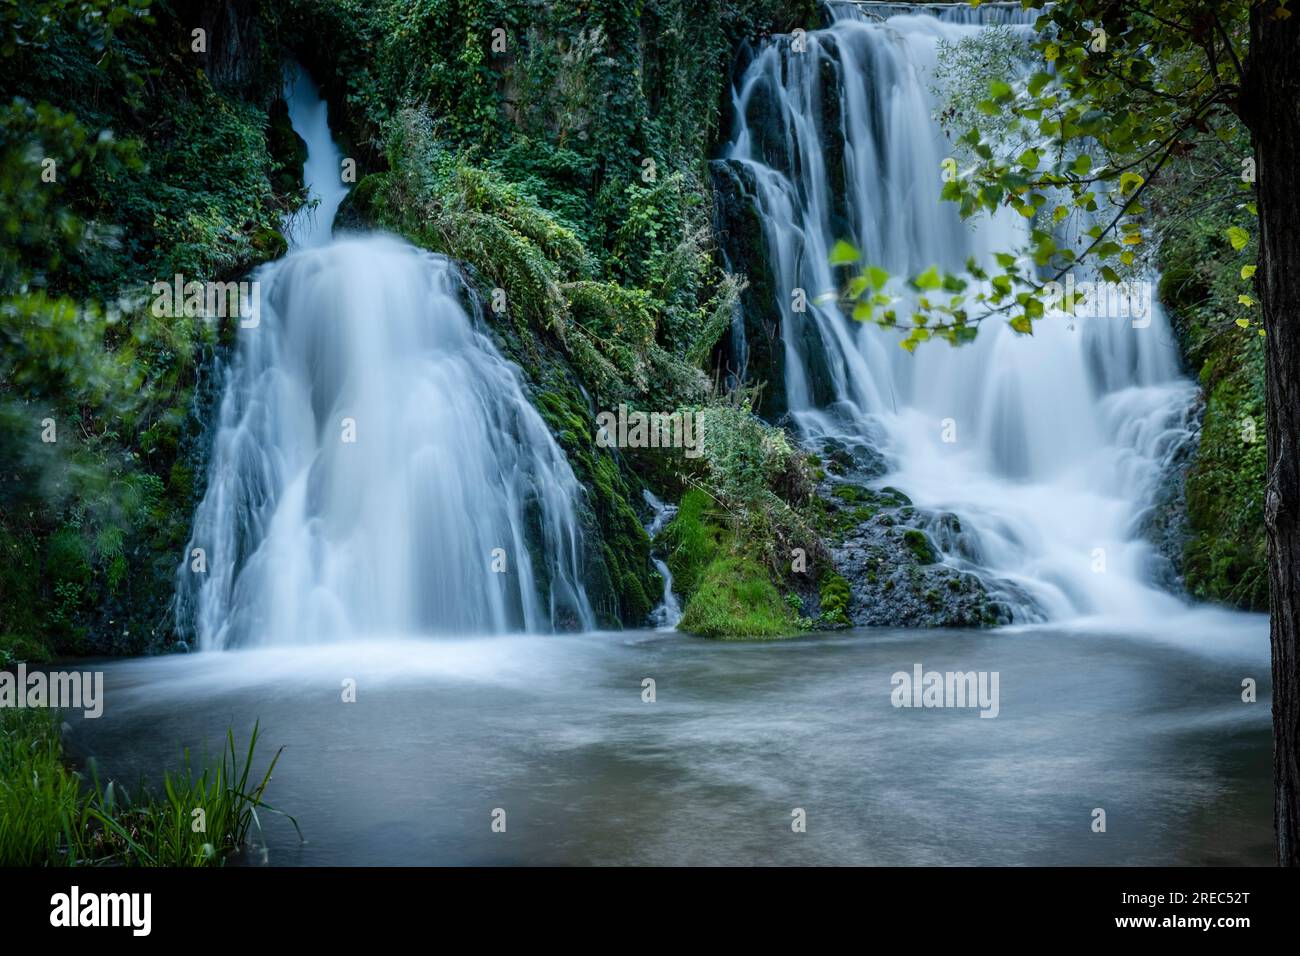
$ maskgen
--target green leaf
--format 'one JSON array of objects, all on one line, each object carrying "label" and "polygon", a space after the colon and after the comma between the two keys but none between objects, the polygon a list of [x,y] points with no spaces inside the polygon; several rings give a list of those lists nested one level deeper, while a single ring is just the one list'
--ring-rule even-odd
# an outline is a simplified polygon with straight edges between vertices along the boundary
[{"label": "green leaf", "polygon": [[1010,320],[1009,324],[1014,331],[1020,334],[1027,335],[1032,335],[1032,320],[1026,315],[1019,315]]},{"label": "green leaf", "polygon": [[1246,265],[1241,268],[1240,275],[1242,279],[1251,279],[1255,274],[1257,269],[1257,265]]},{"label": "green leaf", "polygon": [[1244,230],[1236,226],[1232,226],[1227,229],[1225,233],[1233,249],[1239,251],[1245,247],[1249,241],[1249,234]]},{"label": "green leaf", "polygon": [[941,286],[941,280],[938,271],[937,266],[933,266],[914,278],[913,284],[916,288],[925,291],[936,289]]},{"label": "green leaf", "polygon": [[829,260],[831,265],[836,266],[849,264],[858,261],[860,254],[856,248],[844,240],[838,240],[830,251]]}]

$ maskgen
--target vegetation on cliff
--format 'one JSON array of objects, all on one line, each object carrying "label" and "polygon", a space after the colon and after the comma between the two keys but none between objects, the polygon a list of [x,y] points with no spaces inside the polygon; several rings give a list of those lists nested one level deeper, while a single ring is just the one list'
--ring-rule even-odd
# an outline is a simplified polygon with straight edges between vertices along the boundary
[{"label": "vegetation on cliff", "polygon": [[0,70],[9,99],[0,126],[0,217],[5,233],[0,275],[0,660],[77,653],[131,653],[160,648],[171,634],[166,609],[200,482],[197,408],[203,403],[206,370],[222,330],[197,318],[157,318],[146,296],[151,282],[181,274],[188,280],[237,278],[258,261],[283,252],[278,217],[300,200],[293,157],[273,155],[269,107],[278,86],[278,62],[262,50],[273,6],[249,4],[236,21],[245,32],[238,66],[196,49],[192,31],[202,24],[213,44],[239,45],[240,36],[223,34],[203,4],[57,2],[13,6],[0,23]]}]

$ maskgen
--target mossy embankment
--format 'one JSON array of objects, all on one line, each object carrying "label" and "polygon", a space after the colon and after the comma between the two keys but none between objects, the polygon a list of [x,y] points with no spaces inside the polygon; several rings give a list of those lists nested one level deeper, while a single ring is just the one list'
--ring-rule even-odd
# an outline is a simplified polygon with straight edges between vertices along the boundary
[{"label": "mossy embankment", "polygon": [[1197,184],[1205,177],[1220,177],[1250,150],[1241,130],[1236,131],[1237,141],[1225,144],[1217,155],[1183,157],[1155,187],[1153,207],[1160,216],[1159,295],[1168,312],[1189,372],[1202,387],[1203,403],[1198,444],[1185,476],[1185,515],[1175,513],[1171,520],[1181,523],[1181,534],[1173,538],[1172,557],[1191,596],[1246,610],[1268,610],[1267,547],[1263,509],[1267,457],[1264,382],[1264,337],[1251,324],[1254,290],[1250,277],[1256,257],[1255,245],[1231,227],[1253,215],[1246,182],[1239,202],[1221,198],[1207,202]]}]

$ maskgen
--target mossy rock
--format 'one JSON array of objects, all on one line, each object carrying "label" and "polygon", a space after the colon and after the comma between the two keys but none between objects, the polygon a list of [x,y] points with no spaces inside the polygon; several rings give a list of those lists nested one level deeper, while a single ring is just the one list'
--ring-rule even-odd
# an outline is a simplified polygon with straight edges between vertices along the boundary
[{"label": "mossy rock", "polygon": [[707,493],[693,488],[682,498],[677,515],[662,532],[659,541],[671,549],[667,561],[678,590],[687,598],[678,630],[708,637],[726,639],[769,639],[798,633],[804,629],[796,609],[784,599],[768,569],[758,561],[736,552],[737,542],[715,512],[717,507]]},{"label": "mossy rock", "polygon": [[918,563],[925,565],[932,564],[937,560],[937,555],[926,534],[918,529],[909,529],[903,532],[903,542]]},{"label": "mossy rock", "polygon": [[834,497],[847,502],[860,503],[874,500],[876,496],[869,490],[860,486],[849,484],[836,485],[832,492]]},{"label": "mossy rock", "polygon": [[819,589],[822,623],[830,627],[846,627],[850,623],[848,615],[851,593],[848,581],[842,575],[830,570],[822,576]]},{"label": "mossy rock", "polygon": [[690,595],[699,587],[705,569],[725,546],[726,532],[712,512],[716,507],[710,496],[698,489],[691,489],[682,497],[676,517],[662,531],[659,539],[669,550],[667,562],[677,589],[681,594]]},{"label": "mossy rock", "polygon": [[772,582],[765,568],[753,561],[740,556],[726,555],[711,561],[702,571],[698,587],[689,599],[678,627],[686,632],[719,639],[767,639],[792,635],[802,630],[797,618]]},{"label": "mossy rock", "polygon": [[260,257],[270,260],[282,257],[288,251],[288,243],[283,234],[278,230],[270,228],[258,228],[251,236],[252,245]]}]

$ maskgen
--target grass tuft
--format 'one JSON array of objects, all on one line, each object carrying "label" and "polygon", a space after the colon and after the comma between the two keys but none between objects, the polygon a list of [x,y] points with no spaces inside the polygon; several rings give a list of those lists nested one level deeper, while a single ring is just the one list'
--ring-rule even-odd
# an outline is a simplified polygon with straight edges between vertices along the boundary
[{"label": "grass tuft", "polygon": [[265,803],[265,793],[281,752],[275,754],[264,774],[255,779],[251,773],[260,730],[255,723],[246,751],[240,751],[230,730],[221,760],[195,773],[187,749],[181,773],[164,773],[160,792],[141,786],[135,799],[115,780],[102,786],[93,770],[89,781],[65,765],[57,713],[44,710],[0,710],[0,866],[69,866],[93,864],[175,867],[221,866],[232,853],[244,847],[253,831],[261,829],[260,811],[285,815],[299,832],[297,820]]}]

